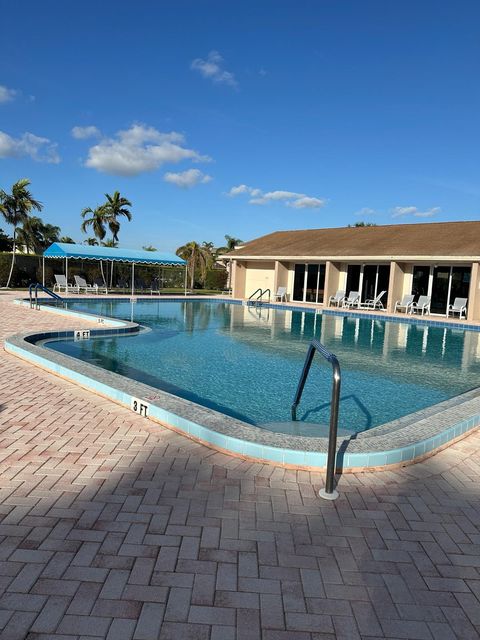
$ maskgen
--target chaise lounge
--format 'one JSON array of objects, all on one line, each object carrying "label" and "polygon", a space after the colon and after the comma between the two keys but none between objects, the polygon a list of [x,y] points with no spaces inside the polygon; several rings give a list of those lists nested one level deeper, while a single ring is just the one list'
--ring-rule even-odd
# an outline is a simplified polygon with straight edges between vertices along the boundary
[{"label": "chaise lounge", "polygon": [[381,300],[386,293],[385,290],[380,293],[373,299],[366,300],[365,302],[360,305],[360,308],[368,310],[368,309],[373,310],[377,309],[384,310],[384,306]]}]

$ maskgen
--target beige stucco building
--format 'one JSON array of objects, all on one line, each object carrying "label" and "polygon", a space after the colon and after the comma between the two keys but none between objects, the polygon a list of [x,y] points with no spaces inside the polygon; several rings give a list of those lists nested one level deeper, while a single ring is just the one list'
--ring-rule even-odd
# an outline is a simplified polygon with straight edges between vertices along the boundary
[{"label": "beige stucco building", "polygon": [[275,232],[247,243],[226,256],[232,260],[232,289],[234,298],[247,298],[258,289],[269,289],[273,296],[279,287],[287,287],[287,300],[323,305],[339,290],[360,291],[362,301],[373,298],[385,289],[384,302],[388,311],[393,311],[396,300],[400,300],[405,294],[426,295],[431,296],[431,314],[445,315],[447,307],[457,297],[468,298],[468,320],[480,320],[480,222],[475,221],[321,229]]}]

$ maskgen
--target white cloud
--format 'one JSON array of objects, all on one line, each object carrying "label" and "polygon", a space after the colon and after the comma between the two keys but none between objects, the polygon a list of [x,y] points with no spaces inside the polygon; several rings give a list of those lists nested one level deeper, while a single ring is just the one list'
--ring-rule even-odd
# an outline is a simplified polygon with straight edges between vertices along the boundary
[{"label": "white cloud", "polygon": [[6,103],[14,100],[17,95],[18,92],[3,85],[0,85],[0,104],[2,103]]},{"label": "white cloud", "polygon": [[413,206],[396,206],[392,211],[392,218],[407,216],[412,215],[416,217],[431,217],[441,211],[441,207],[434,207],[427,210],[421,211],[417,207]]},{"label": "white cloud", "polygon": [[250,187],[244,184],[241,184],[236,187],[232,187],[227,194],[229,196],[234,197],[238,195],[244,194],[248,194],[254,197],[262,194],[261,190]]},{"label": "white cloud", "polygon": [[325,204],[325,200],[314,197],[303,196],[286,204],[288,206],[299,209],[308,208],[322,208]]},{"label": "white cloud", "polygon": [[71,131],[72,136],[76,139],[85,139],[95,137],[99,137],[101,134],[100,130],[95,126],[91,125],[92,126],[83,126],[85,127],[77,126],[73,127]]},{"label": "white cloud", "polygon": [[182,188],[190,188],[198,184],[204,184],[209,182],[213,179],[211,176],[203,173],[197,169],[190,169],[185,171],[177,173],[169,172],[165,174],[163,179],[168,182]]},{"label": "white cloud", "polygon": [[237,88],[238,84],[233,73],[226,71],[223,67],[224,60],[217,50],[211,50],[206,59],[198,58],[193,60],[191,64],[191,69],[199,72],[204,77],[210,79],[215,83],[226,84],[235,88]]},{"label": "white cloud", "polygon": [[191,160],[195,162],[205,162],[210,161],[210,157],[201,155],[196,151],[185,146],[185,139],[182,134],[175,132],[163,133],[151,127],[138,123],[133,125],[127,130],[122,130],[116,133],[114,137],[102,139],[99,143],[90,148],[85,165],[96,170],[114,175],[133,176],[145,172],[154,170],[165,164],[175,164],[185,160]]},{"label": "white cloud", "polygon": [[60,162],[60,158],[57,149],[57,144],[52,142],[47,138],[37,136],[27,131],[18,138],[14,138],[5,133],[0,130],[0,158],[15,157],[29,157],[35,161],[56,164]]},{"label": "white cloud", "polygon": [[264,193],[262,190],[242,184],[231,188],[227,195],[233,197],[246,194],[251,196],[248,204],[259,205],[266,205],[272,202],[283,202],[286,206],[298,209],[309,208],[321,208],[326,204],[326,200],[315,197],[305,195],[307,194],[280,190],[272,191]]}]

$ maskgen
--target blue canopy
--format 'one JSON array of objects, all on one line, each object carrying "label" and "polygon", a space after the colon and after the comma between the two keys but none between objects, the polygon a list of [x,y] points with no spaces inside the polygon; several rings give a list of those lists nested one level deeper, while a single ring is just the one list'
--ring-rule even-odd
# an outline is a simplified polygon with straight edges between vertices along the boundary
[{"label": "blue canopy", "polygon": [[141,264],[164,265],[177,265],[184,266],[187,262],[173,254],[167,254],[154,251],[135,250],[77,244],[59,243],[53,243],[43,253],[44,257],[49,258],[66,258],[92,260],[101,260],[119,262]]}]

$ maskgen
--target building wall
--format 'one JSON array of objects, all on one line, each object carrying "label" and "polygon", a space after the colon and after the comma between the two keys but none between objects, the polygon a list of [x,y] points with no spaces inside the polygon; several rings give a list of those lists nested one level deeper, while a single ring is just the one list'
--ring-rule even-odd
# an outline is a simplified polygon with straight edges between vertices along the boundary
[{"label": "building wall", "polygon": [[245,290],[244,297],[248,298],[253,293],[259,288],[263,290],[270,289],[273,296],[275,293],[275,263],[273,262],[254,262],[247,265],[245,280]]},{"label": "building wall", "polygon": [[[295,262],[277,261],[233,260],[233,296],[239,298],[247,298],[258,288],[271,290],[273,297],[279,286],[287,286],[287,300],[292,301],[295,268]],[[388,300],[386,305],[388,311],[393,312],[395,303],[411,292],[413,283],[413,268],[422,261],[417,261],[409,263],[392,261],[390,265],[390,274]],[[324,296],[326,305],[329,297],[335,294],[337,290],[346,288],[348,264],[355,264],[326,261]],[[474,262],[472,266],[470,287],[468,299],[468,320],[480,320],[480,262]],[[378,261],[365,261],[356,261],[357,264],[378,264]],[[445,266],[456,265],[450,261],[441,261]],[[432,261],[429,266],[433,267],[436,263]],[[321,263],[321,260],[315,261],[311,263]],[[430,275],[430,284],[433,276]],[[467,265],[463,262],[457,264]],[[423,264],[429,264],[424,260]]]}]

